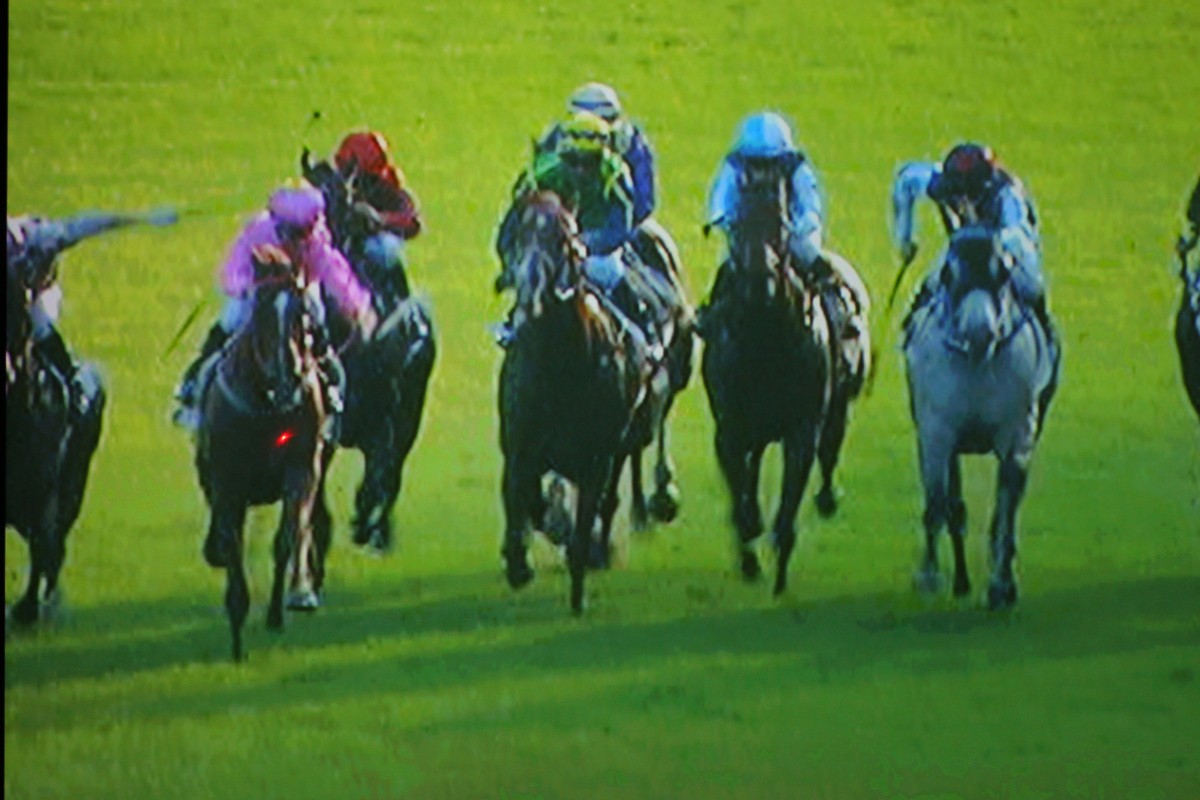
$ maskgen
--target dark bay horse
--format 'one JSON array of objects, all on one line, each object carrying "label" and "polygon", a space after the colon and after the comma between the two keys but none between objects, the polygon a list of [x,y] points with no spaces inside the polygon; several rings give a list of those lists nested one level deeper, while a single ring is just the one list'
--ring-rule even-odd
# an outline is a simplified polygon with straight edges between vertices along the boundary
[{"label": "dark bay horse", "polygon": [[731,497],[742,575],[750,581],[759,577],[761,569],[753,544],[764,528],[758,495],[761,460],[767,444],[782,443],[784,460],[782,489],[772,534],[777,557],[774,591],[777,595],[786,589],[788,564],[796,541],[795,520],[817,451],[832,390],[830,331],[818,292],[792,267],[785,237],[785,191],[780,180],[745,187],[738,215],[729,228],[730,267],[721,299],[706,322],[702,373],[716,427],[716,454]]},{"label": "dark bay horse", "polygon": [[432,319],[427,307],[417,298],[408,297],[396,301],[369,341],[354,336],[343,352],[347,390],[346,406],[338,445],[360,450],[364,459],[363,480],[356,493],[353,542],[382,552],[388,551],[392,543],[392,511],[400,492],[403,467],[417,436],[436,352]]},{"label": "dark bay horse", "polygon": [[79,366],[72,387],[69,380],[46,363],[33,345],[31,311],[35,295],[16,270],[9,269],[6,282],[5,479],[5,524],[14,528],[29,545],[31,566],[27,589],[12,609],[12,621],[26,626],[37,621],[42,601],[52,604],[58,599],[59,574],[65,557],[66,538],[80,513],[92,459],[100,438],[106,394],[97,369],[88,363]]},{"label": "dark bay horse", "polygon": [[284,605],[283,586],[289,563],[292,568],[289,607],[300,610],[315,608],[323,580],[324,555],[329,545],[331,523],[324,496],[325,471],[332,451],[323,434],[325,418],[324,396],[311,348],[311,317],[307,288],[283,251],[273,250],[258,255],[252,317],[221,354],[201,400],[202,417],[196,440],[196,464],[199,481],[212,512],[203,554],[211,566],[227,570],[225,603],[231,627],[233,659],[243,659],[242,628],[249,609],[249,595],[244,566],[243,530],[247,507],[282,502],[281,518],[274,542],[274,577],[266,624],[270,629],[282,629]]},{"label": "dark bay horse", "polygon": [[354,332],[347,321],[333,314],[328,318],[332,337],[339,345],[346,376],[345,406],[338,445],[361,451],[364,461],[363,480],[356,491],[353,542],[382,553],[392,546],[392,513],[400,492],[404,464],[416,441],[436,352],[432,314],[426,304],[411,294],[402,255],[402,240],[384,229],[376,213],[360,198],[356,173],[346,177],[327,161],[312,165],[306,151],[300,161],[306,179],[322,191],[334,241],[372,293],[373,303],[381,324],[367,341]]},{"label": "dark bay horse", "polygon": [[993,453],[999,461],[997,492],[991,528],[991,575],[987,600],[993,609],[1013,606],[1018,596],[1012,565],[1016,552],[1016,514],[1025,489],[1029,467],[1056,384],[1059,356],[1035,314],[1021,303],[1012,279],[1013,267],[986,226],[974,225],[959,229],[951,238],[946,259],[948,285],[909,318],[904,346],[912,415],[917,429],[921,475],[925,490],[925,552],[916,579],[918,588],[933,592],[941,586],[937,555],[937,536],[948,523],[954,556],[954,595],[962,597],[971,591],[964,554],[966,510],[961,491],[960,455]]},{"label": "dark bay horse", "polygon": [[1188,396],[1197,414],[1200,415],[1200,267],[1190,272],[1185,255],[1181,254],[1180,276],[1183,286],[1181,305],[1176,315],[1174,335],[1181,364],[1183,382]]},{"label": "dark bay horse", "polygon": [[630,431],[641,404],[647,402],[649,378],[653,370],[646,353],[638,350],[637,341],[624,336],[605,302],[586,286],[582,270],[583,254],[574,217],[553,192],[536,192],[519,197],[515,205],[514,235],[504,263],[516,294],[514,314],[515,337],[505,352],[499,386],[500,441],[504,459],[502,491],[505,516],[504,555],[508,583],[516,589],[533,579],[526,537],[531,523],[540,524],[546,511],[541,482],[548,473],[557,473],[576,486],[575,520],[566,542],[571,585],[571,610],[578,615],[584,608],[584,580],[593,546],[593,533],[602,503],[616,493],[616,478],[630,449]]}]

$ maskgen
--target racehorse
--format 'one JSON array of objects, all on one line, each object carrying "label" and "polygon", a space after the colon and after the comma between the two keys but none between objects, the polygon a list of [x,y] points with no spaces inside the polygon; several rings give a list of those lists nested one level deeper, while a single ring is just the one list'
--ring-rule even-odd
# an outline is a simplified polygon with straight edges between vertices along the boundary
[{"label": "racehorse", "polygon": [[106,394],[96,367],[86,363],[79,365],[73,382],[47,364],[33,345],[31,311],[35,293],[16,269],[8,269],[6,283],[6,351],[5,409],[6,413],[5,524],[16,529],[29,546],[31,566],[26,591],[12,609],[12,621],[26,626],[37,621],[42,600],[51,606],[60,598],[58,577],[65,557],[66,538],[81,509],[91,462],[100,437]]},{"label": "racehorse", "polygon": [[534,578],[528,559],[526,535],[531,523],[541,523],[547,507],[542,492],[542,478],[553,471],[575,485],[577,493],[574,522],[566,543],[571,585],[571,608],[576,615],[583,612],[585,574],[593,548],[593,533],[603,501],[616,493],[616,479],[630,447],[630,431],[639,407],[647,401],[651,365],[641,341],[624,335],[606,302],[586,286],[582,269],[584,253],[573,214],[552,192],[530,192],[515,200],[514,236],[506,254],[506,272],[516,293],[513,339],[505,352],[499,386],[500,441],[504,459],[502,490],[505,519],[503,553],[509,585],[518,589]]},{"label": "racehorse", "polygon": [[959,455],[993,453],[999,461],[997,494],[991,528],[991,573],[987,601],[993,610],[1013,606],[1018,598],[1013,570],[1016,542],[1016,514],[1026,486],[1028,470],[1056,384],[1059,356],[1033,312],[1021,303],[1012,279],[1013,266],[986,226],[972,225],[958,230],[950,240],[945,263],[946,286],[909,318],[904,347],[912,415],[917,429],[921,475],[925,494],[925,552],[915,581],[920,589],[932,592],[941,586],[937,555],[937,535],[948,524],[954,555],[953,594],[959,598],[971,592],[964,553],[966,510],[961,487]]},{"label": "racehorse", "polygon": [[[686,388],[693,372],[695,319],[682,278],[681,260],[673,241],[660,224],[648,222],[633,232],[626,255],[626,278],[634,295],[646,305],[663,347],[661,362],[653,375],[655,402],[644,406],[631,431],[629,452],[631,500],[631,520],[635,530],[645,529],[651,520],[671,523],[679,513],[680,495],[669,455],[667,421],[676,396]],[[515,262],[512,252],[518,230],[520,203],[514,201],[502,220],[496,242],[496,251],[503,267],[495,283],[497,293],[513,286],[514,278],[510,265]],[[656,444],[654,491],[647,504],[642,477],[642,452],[652,443]],[[601,540],[607,541],[618,498],[614,491],[605,510]],[[553,538],[565,537],[565,530],[547,530]],[[607,547],[597,554],[600,561],[607,561]],[[562,493],[560,482],[553,490]]]},{"label": "racehorse", "polygon": [[1198,415],[1200,415],[1200,268],[1189,272],[1185,254],[1181,254],[1180,276],[1183,286],[1181,304],[1176,316],[1175,327],[1175,339],[1180,359],[1184,385],[1190,400]]},{"label": "racehorse", "polygon": [[729,234],[730,264],[721,302],[713,304],[703,330],[706,342],[702,359],[702,373],[716,427],[715,442],[717,457],[730,493],[741,572],[747,580],[757,579],[762,572],[753,542],[764,530],[757,489],[765,446],[779,441],[785,451],[782,490],[771,537],[777,553],[775,595],[786,590],[788,565],[796,540],[795,520],[815,457],[832,392],[830,331],[818,290],[793,267],[785,238],[785,190],[778,179],[746,186]]},{"label": "racehorse", "polygon": [[359,450],[364,458],[364,475],[356,494],[353,541],[381,553],[390,549],[392,541],[392,512],[399,494],[404,464],[417,436],[436,351],[431,313],[424,303],[411,295],[401,254],[402,244],[400,238],[383,229],[374,211],[357,197],[356,174],[346,177],[326,161],[312,165],[306,151],[300,160],[307,181],[320,188],[326,201],[327,216],[335,242],[370,289],[380,324],[367,341],[352,331],[347,321],[333,314],[328,320],[332,338],[339,343],[346,378],[346,402],[338,445]]},{"label": "racehorse", "polygon": [[290,562],[292,570],[288,608],[302,610],[315,609],[324,578],[323,566],[332,528],[324,496],[325,471],[332,453],[325,436],[324,395],[311,347],[312,308],[304,280],[281,249],[263,248],[256,256],[256,281],[250,318],[221,353],[201,398],[201,419],[196,439],[195,467],[212,515],[203,553],[210,566],[227,570],[225,603],[231,627],[233,659],[243,659],[242,628],[249,609],[249,592],[244,571],[243,530],[247,507],[282,502],[282,511],[274,543],[274,577],[267,617],[268,628],[279,630],[283,625],[283,584]]},{"label": "racehorse", "polygon": [[338,445],[360,450],[364,459],[364,476],[356,493],[353,542],[382,552],[389,550],[392,542],[392,510],[399,494],[404,463],[414,444],[418,431],[436,352],[431,316],[424,304],[415,297],[396,300],[368,342],[353,336],[341,356],[346,370],[347,399]]}]

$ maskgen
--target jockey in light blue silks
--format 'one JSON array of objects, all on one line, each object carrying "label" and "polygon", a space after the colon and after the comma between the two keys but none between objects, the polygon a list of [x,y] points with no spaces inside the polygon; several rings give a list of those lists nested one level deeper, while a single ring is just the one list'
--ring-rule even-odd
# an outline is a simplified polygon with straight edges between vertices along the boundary
[{"label": "jockey in light blue silks", "polygon": [[[794,145],[791,127],[781,115],[771,112],[760,112],[749,116],[740,125],[732,148],[721,162],[710,190],[704,232],[716,227],[728,233],[737,216],[739,200],[743,190],[749,183],[764,180],[785,180],[788,244],[797,269],[808,271],[819,280],[832,279],[848,289],[861,310],[867,307],[868,293],[859,276],[838,259],[828,259],[823,250],[823,194],[816,174],[807,156]],[[720,303],[725,273],[731,266],[726,258],[719,269],[710,294],[709,314]]]},{"label": "jockey in light blue silks", "polygon": [[113,229],[140,222],[161,225],[172,224],[177,219],[173,211],[163,211],[147,215],[88,213],[62,219],[54,219],[27,215],[6,217],[6,259],[10,286],[15,280],[33,292],[34,300],[30,311],[34,346],[69,387],[76,375],[76,365],[56,327],[61,311],[63,292],[57,281],[58,255],[83,240]]},{"label": "jockey in light blue silks", "polygon": [[[1056,349],[1055,333],[1047,311],[1037,214],[1024,186],[1018,179],[1000,166],[989,147],[966,142],[952,148],[942,163],[911,162],[902,166],[896,177],[892,193],[894,239],[905,269],[916,256],[913,209],[916,200],[924,195],[936,203],[948,236],[964,224],[983,223],[994,231],[1001,247],[1012,260],[1014,285],[1020,298],[1037,315]],[[913,304],[912,311],[917,311],[936,294],[943,277],[940,263],[926,278]]]}]

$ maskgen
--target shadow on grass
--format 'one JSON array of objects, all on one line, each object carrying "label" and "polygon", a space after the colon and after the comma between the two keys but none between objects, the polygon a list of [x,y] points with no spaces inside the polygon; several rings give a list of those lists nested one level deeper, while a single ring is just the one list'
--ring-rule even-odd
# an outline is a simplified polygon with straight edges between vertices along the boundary
[{"label": "shadow on grass", "polygon": [[[916,674],[963,669],[973,664],[1007,665],[1196,645],[1194,618],[1200,578],[1164,577],[1065,588],[1027,597],[1018,611],[999,615],[938,600],[929,605],[903,593],[825,597],[803,602],[787,599],[746,608],[741,586],[711,573],[665,572],[649,587],[644,574],[614,573],[594,582],[602,607],[580,620],[569,620],[561,583],[544,574],[542,586],[511,597],[497,575],[442,576],[404,581],[398,587],[370,595],[336,594],[336,604],[309,618],[291,617],[285,634],[269,635],[253,616],[248,626],[251,661],[200,690],[189,688],[164,696],[123,695],[122,708],[138,717],[169,718],[221,713],[232,708],[281,709],[300,704],[360,699],[379,693],[413,694],[475,685],[498,679],[530,680],[585,671],[637,669],[713,656],[737,663],[738,657],[794,657],[810,674],[824,680],[854,680],[861,672],[888,666]],[[57,681],[127,678],[162,669],[228,662],[228,630],[219,610],[180,600],[149,605],[123,604],[80,611],[71,624],[84,635],[57,641],[53,632],[6,648],[6,691],[18,688],[52,691]],[[256,656],[274,665],[295,655],[299,657],[268,687],[254,681]],[[75,706],[71,724],[107,713],[108,701]],[[360,656],[341,657],[326,648],[367,645]],[[111,629],[120,620],[128,627],[109,636],[88,634]],[[62,723],[48,719],[25,721],[35,729]],[[387,649],[372,656],[371,641]],[[761,585],[743,591],[761,594]]]}]

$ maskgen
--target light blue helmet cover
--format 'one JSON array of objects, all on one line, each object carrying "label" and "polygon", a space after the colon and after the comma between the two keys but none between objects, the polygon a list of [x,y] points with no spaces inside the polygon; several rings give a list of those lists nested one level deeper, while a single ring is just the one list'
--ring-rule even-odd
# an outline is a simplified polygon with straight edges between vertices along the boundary
[{"label": "light blue helmet cover", "polygon": [[790,126],[780,115],[772,112],[762,112],[750,116],[742,122],[733,150],[744,156],[755,158],[773,158],[795,151]]}]

